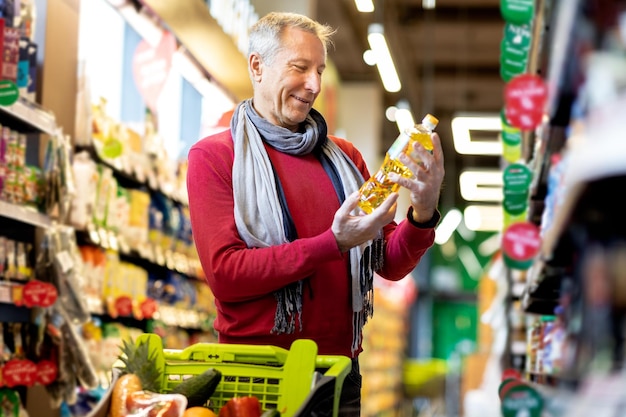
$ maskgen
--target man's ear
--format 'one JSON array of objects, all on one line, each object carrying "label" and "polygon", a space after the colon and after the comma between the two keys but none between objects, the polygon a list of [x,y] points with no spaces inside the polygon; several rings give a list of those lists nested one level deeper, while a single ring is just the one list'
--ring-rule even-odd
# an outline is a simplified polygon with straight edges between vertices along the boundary
[{"label": "man's ear", "polygon": [[261,81],[262,75],[263,63],[261,58],[258,53],[251,53],[248,59],[248,63],[253,81],[257,82]]}]

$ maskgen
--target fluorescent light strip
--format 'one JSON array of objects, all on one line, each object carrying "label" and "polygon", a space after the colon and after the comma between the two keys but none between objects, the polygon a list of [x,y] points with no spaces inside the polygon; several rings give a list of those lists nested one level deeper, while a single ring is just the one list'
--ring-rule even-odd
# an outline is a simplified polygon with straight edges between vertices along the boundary
[{"label": "fluorescent light strip", "polygon": [[380,24],[370,24],[368,31],[368,41],[371,49],[374,53],[376,58],[376,64],[385,90],[389,92],[398,92],[401,88],[401,84],[383,32],[383,26]]},{"label": "fluorescent light strip", "polygon": [[413,127],[415,124],[411,111],[407,109],[399,108],[395,112],[396,123],[400,132],[402,132],[407,129]]},{"label": "fluorescent light strip", "polygon": [[466,225],[470,230],[479,231],[491,231],[500,232],[503,226],[504,218],[502,207],[499,205],[468,205],[464,210],[464,220]]},{"label": "fluorescent light strip", "polygon": [[479,260],[474,252],[470,247],[466,246],[461,246],[458,251],[458,256],[461,263],[464,266],[470,277],[477,279],[480,277],[482,271],[482,267]]},{"label": "fluorescent light strip", "polygon": [[355,0],[355,4],[358,11],[361,12],[365,13],[369,13],[374,11],[374,5],[372,0]]},{"label": "fluorescent light strip", "polygon": [[502,172],[495,170],[465,170],[460,173],[459,178],[460,193],[463,198],[468,201],[477,201],[500,202],[503,200],[503,193],[502,189],[503,185]]},{"label": "fluorescent light strip", "polygon": [[462,215],[461,211],[455,208],[456,209],[452,209],[446,214],[437,227],[435,231],[435,243],[441,245],[447,242],[460,224],[462,220]]},{"label": "fluorescent light strip", "polygon": [[475,130],[501,132],[502,128],[502,123],[499,116],[458,116],[453,118],[451,124],[455,149],[460,154],[483,155],[502,155],[502,144],[500,140],[488,141],[482,141],[472,140],[470,131]]}]

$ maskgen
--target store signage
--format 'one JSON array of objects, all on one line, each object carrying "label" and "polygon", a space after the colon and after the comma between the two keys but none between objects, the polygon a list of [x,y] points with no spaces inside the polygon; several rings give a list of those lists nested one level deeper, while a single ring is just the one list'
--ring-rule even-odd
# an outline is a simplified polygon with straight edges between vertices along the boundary
[{"label": "store signage", "polygon": [[504,27],[504,41],[507,46],[514,48],[516,52],[529,51],[531,44],[532,37],[530,24],[524,24],[520,25],[512,23],[506,23]]},{"label": "store signage", "polygon": [[148,298],[141,302],[140,307],[141,313],[144,319],[149,319],[153,318],[154,315],[158,309],[158,306],[157,301],[151,298]]},{"label": "store signage", "polygon": [[500,0],[500,9],[503,19],[508,22],[519,24],[526,24],[531,22],[534,16],[535,6],[535,0]]},{"label": "store signage", "polygon": [[503,173],[503,181],[504,187],[508,190],[519,193],[525,193],[529,188],[532,178],[532,172],[525,164],[515,163],[507,166]]},{"label": "store signage", "polygon": [[[131,317],[133,311],[132,304],[132,300],[129,296],[123,295],[125,296],[120,296],[115,299],[114,306],[116,315],[123,317]],[[113,312],[109,312],[110,315]]]},{"label": "store signage", "polygon": [[159,44],[155,47],[151,46],[146,40],[142,40],[136,48],[133,59],[133,74],[135,83],[147,106],[150,110],[156,113],[157,102],[169,74],[173,55],[177,47],[177,43],[175,37],[169,31],[163,31]]},{"label": "store signage", "polygon": [[56,380],[58,375],[58,368],[56,363],[50,360],[43,360],[36,363],[37,370],[36,376],[36,381],[41,384],[45,386],[50,384]]},{"label": "store signage", "polygon": [[505,115],[510,124],[523,130],[531,130],[536,128],[542,121],[547,94],[547,88],[542,78],[536,75],[530,74],[521,74],[510,80],[505,87]]},{"label": "store signage", "polygon": [[19,96],[19,91],[17,86],[15,82],[8,80],[0,80],[0,105],[7,106],[14,104],[18,100]]},{"label": "store signage", "polygon": [[514,163],[522,158],[522,134],[520,129],[511,125],[506,118],[504,107],[500,112],[501,124],[501,131],[500,136],[502,143],[503,149],[502,153],[505,160],[510,163]]},{"label": "store signage", "polygon": [[509,23],[505,25],[504,36],[500,45],[500,74],[504,81],[508,81],[518,75],[522,74],[526,71],[530,47],[530,31],[527,25],[516,25]]},{"label": "store signage", "polygon": [[[21,400],[17,392],[18,391],[13,390],[0,388],[0,404],[2,404],[3,412],[7,412],[12,416],[16,416],[20,415],[21,405]],[[0,386],[2,386],[2,380],[0,374]]]},{"label": "store signage", "polygon": [[41,307],[46,308],[52,306],[56,301],[58,296],[58,292],[55,286],[52,284],[36,280],[32,280],[24,285],[23,294],[23,303],[28,307]]},{"label": "store signage", "polygon": [[541,240],[539,230],[537,226],[530,222],[525,221],[511,224],[505,231],[502,238],[503,254],[503,258],[505,262],[509,267],[517,269],[527,269],[532,263],[533,259],[539,251],[541,244]]},{"label": "store signage", "polygon": [[543,399],[537,391],[530,386],[521,383],[510,388],[503,397],[501,401],[501,409],[503,417],[517,417],[521,416],[530,417],[540,417],[543,409]]},{"label": "store signage", "polygon": [[2,368],[2,379],[5,385],[10,388],[18,386],[25,386],[29,387],[34,385],[36,381],[36,377],[37,367],[34,362],[26,359],[12,359],[6,362]]}]

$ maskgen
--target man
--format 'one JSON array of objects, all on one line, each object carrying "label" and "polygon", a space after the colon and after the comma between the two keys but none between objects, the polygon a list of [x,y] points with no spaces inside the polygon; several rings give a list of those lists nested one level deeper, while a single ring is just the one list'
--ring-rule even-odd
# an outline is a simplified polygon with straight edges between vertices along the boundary
[{"label": "man", "polygon": [[327,135],[325,119],[312,107],[320,89],[333,29],[298,14],[270,13],[259,20],[250,30],[248,65],[254,91],[253,98],[240,103],[235,110],[229,130],[202,139],[189,151],[187,183],[193,236],[208,283],[214,294],[218,313],[215,325],[221,343],[266,344],[289,348],[294,339],[312,339],[317,343],[319,354],[345,355],[353,359],[353,368],[342,389],[341,415],[359,415],[361,378],[357,358],[361,351],[362,327],[373,312],[373,270],[388,280],[399,280],[411,272],[434,240],[434,228],[440,217],[437,206],[444,173],[442,149],[438,136],[433,134],[434,149],[432,154],[419,145],[414,148],[422,160],[419,165],[405,157],[401,159],[415,175],[410,179],[393,176],[392,180],[409,190],[411,204],[406,219],[397,224],[393,221],[396,211],[398,194],[394,193],[368,216],[358,210],[358,188],[370,174],[361,155],[349,141]]}]

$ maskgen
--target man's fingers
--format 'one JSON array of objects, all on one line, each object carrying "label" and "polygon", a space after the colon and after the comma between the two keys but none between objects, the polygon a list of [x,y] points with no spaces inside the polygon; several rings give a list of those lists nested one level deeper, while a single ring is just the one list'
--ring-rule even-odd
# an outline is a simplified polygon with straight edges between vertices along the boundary
[{"label": "man's fingers", "polygon": [[339,209],[340,214],[345,216],[350,214],[357,206],[360,196],[360,194],[357,190],[349,195]]},{"label": "man's fingers", "polygon": [[395,212],[395,207],[394,207],[399,197],[399,193],[395,192],[389,195],[380,205],[380,206],[376,208],[372,214],[377,213],[383,213],[382,216],[386,215],[386,214],[392,210]]}]

